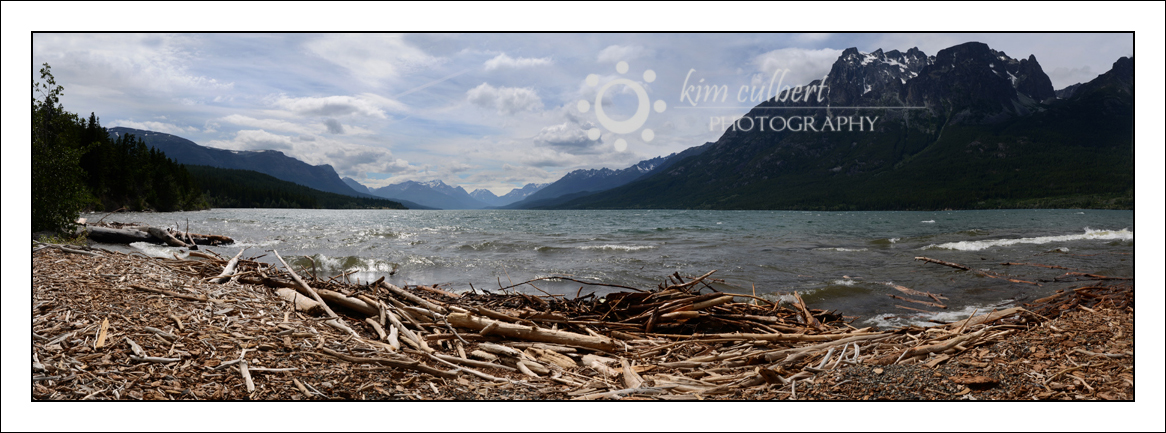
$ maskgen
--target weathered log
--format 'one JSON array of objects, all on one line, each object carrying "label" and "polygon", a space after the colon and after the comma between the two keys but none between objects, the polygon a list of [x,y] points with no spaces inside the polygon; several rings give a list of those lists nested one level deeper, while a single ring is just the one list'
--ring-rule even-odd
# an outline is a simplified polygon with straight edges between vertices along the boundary
[{"label": "weathered log", "polygon": [[224,269],[217,278],[211,280],[211,283],[222,284],[230,280],[230,277],[233,275],[240,258],[245,250],[245,248],[239,251],[224,267]]},{"label": "weathered log", "polygon": [[449,323],[454,326],[480,331],[489,326],[494,326],[492,333],[512,338],[590,348],[606,351],[614,351],[621,347],[615,341],[605,337],[588,336],[565,331],[512,324],[481,317],[472,316],[462,313],[453,313],[448,316]]},{"label": "weathered log", "polygon": [[379,309],[377,305],[369,303],[360,299],[346,296],[340,293],[325,289],[320,289],[316,291],[322,299],[329,304],[347,309],[356,312],[365,316],[379,317]]},{"label": "weathered log", "polygon": [[448,310],[443,307],[388,283],[381,281],[381,287],[384,287],[395,295],[402,297],[416,304],[438,313],[443,314],[448,314]]},{"label": "weathered log", "polygon": [[155,227],[146,227],[146,232],[158,240],[168,245],[176,247],[186,247],[186,243],[179,240],[167,231],[163,229]]},{"label": "weathered log", "polygon": [[77,226],[77,234],[85,233],[89,239],[96,242],[116,244],[129,244],[135,242],[148,242],[153,243],[157,241],[149,234],[144,231],[132,229],[116,229],[103,227],[83,226]]},{"label": "weathered log", "polygon": [[293,303],[296,311],[302,311],[313,315],[323,313],[323,309],[319,303],[304,295],[294,290],[286,288],[280,288],[276,290],[278,296],[286,301]]},{"label": "weathered log", "polygon": [[201,245],[209,245],[213,246],[218,245],[227,245],[235,243],[233,239],[227,236],[221,235],[201,234],[185,232],[181,234],[190,239],[194,244]]}]

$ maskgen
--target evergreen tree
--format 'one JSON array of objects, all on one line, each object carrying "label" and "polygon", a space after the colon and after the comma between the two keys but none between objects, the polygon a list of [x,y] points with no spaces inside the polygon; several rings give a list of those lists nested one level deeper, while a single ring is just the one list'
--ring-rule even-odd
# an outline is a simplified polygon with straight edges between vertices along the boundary
[{"label": "evergreen tree", "polygon": [[78,120],[76,115],[66,112],[59,101],[64,88],[56,83],[49,66],[46,62],[40,70],[40,82],[33,82],[32,121],[32,231],[49,230],[69,230],[84,205],[86,194],[82,181],[84,174],[80,166],[80,159],[84,150],[77,145]]}]

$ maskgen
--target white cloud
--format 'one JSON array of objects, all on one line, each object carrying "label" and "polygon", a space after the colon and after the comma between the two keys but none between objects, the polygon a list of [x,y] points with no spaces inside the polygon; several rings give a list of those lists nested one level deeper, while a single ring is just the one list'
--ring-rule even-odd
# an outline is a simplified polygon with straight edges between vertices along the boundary
[{"label": "white cloud", "polygon": [[417,170],[406,161],[395,157],[390,150],[355,144],[330,138],[312,135],[303,135],[293,136],[276,134],[260,129],[258,130],[239,130],[232,140],[217,140],[208,142],[206,146],[234,150],[277,150],[311,165],[330,164],[340,176],[361,177],[367,172],[386,173]]},{"label": "white cloud", "polygon": [[200,101],[222,97],[221,93],[233,89],[234,83],[190,71],[190,66],[200,61],[198,47],[200,38],[196,35],[176,34],[147,34],[101,33],[80,35],[61,33],[39,33],[34,35],[33,56],[38,69],[41,62],[49,63],[58,82],[67,83],[72,93],[108,98],[142,94],[155,95],[166,94],[175,100]]},{"label": "white cloud", "polygon": [[523,111],[536,111],[543,108],[543,104],[536,91],[532,88],[502,87],[494,87],[485,82],[467,92],[467,101],[482,108],[496,108],[499,114],[508,115]]},{"label": "white cloud", "polygon": [[756,56],[752,62],[760,72],[754,76],[754,85],[760,83],[767,85],[776,73],[783,86],[797,86],[809,84],[813,80],[820,79],[829,72],[832,65],[841,54],[841,50],[827,48],[816,50],[796,48],[785,48],[775,50]]},{"label": "white cloud", "polygon": [[550,147],[563,152],[574,154],[593,154],[598,152],[597,146],[601,144],[601,140],[591,140],[587,135],[587,130],[593,127],[591,123],[579,124],[569,121],[561,124],[545,127],[532,139],[536,145]]},{"label": "white cloud", "polygon": [[615,63],[621,61],[628,61],[645,56],[649,51],[641,46],[630,46],[612,45],[602,49],[598,55],[597,61],[601,63]]},{"label": "white cloud", "polygon": [[143,130],[173,134],[177,135],[185,133],[196,132],[200,130],[192,126],[183,127],[174,124],[154,121],[146,121],[142,122],[130,120],[114,120],[108,124],[110,128],[117,126]]},{"label": "white cloud", "polygon": [[525,58],[521,57],[517,58],[510,58],[506,53],[502,53],[497,56],[489,60],[484,63],[485,69],[487,71],[503,68],[521,68],[537,66],[546,66],[554,64],[551,58]]},{"label": "white cloud", "polygon": [[405,105],[394,100],[369,93],[365,93],[355,96],[299,97],[301,98],[292,98],[282,94],[273,102],[274,106],[302,115],[310,115],[334,117],[354,114],[382,119],[386,118],[385,108],[395,112],[400,112],[406,109]]},{"label": "white cloud", "polygon": [[308,51],[328,61],[343,67],[355,76],[368,84],[378,84],[383,80],[392,80],[409,71],[423,69],[440,63],[441,59],[432,56],[406,42],[402,35],[388,34],[327,34],[308,42],[304,46]]},{"label": "white cloud", "polygon": [[319,132],[319,128],[314,128],[304,124],[275,119],[259,119],[247,116],[236,114],[232,114],[216,120],[251,128],[259,128],[263,130],[272,130],[290,132],[301,134],[314,134]]}]

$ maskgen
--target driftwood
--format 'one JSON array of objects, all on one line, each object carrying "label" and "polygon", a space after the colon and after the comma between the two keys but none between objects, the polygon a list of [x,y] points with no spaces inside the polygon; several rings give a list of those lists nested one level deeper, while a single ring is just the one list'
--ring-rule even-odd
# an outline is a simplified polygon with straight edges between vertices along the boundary
[{"label": "driftwood", "polygon": [[613,340],[609,338],[589,336],[563,331],[558,331],[530,326],[522,326],[470,315],[462,313],[453,313],[448,316],[448,320],[453,326],[481,331],[489,326],[494,334],[531,341],[536,341],[592,348],[607,351],[617,350],[620,346]]},{"label": "driftwood", "polygon": [[[234,243],[233,239],[227,236],[190,233],[177,231],[173,234],[163,229],[152,227],[132,227],[116,228],[91,225],[78,225],[73,234],[85,234],[90,240],[101,243],[126,244],[137,242],[162,243],[177,247],[196,245],[226,245]],[[185,242],[179,239],[189,239],[191,243]]]},{"label": "driftwood", "polygon": [[275,291],[279,297],[289,302],[292,302],[296,311],[302,311],[313,315],[325,312],[319,303],[304,295],[294,290],[286,288],[280,288]]},{"label": "driftwood", "polygon": [[[1105,281],[1063,291],[1039,305],[975,316],[969,320],[928,328],[913,326],[889,330],[852,327],[848,318],[801,303],[782,305],[732,301],[739,295],[689,283],[697,279],[675,274],[666,287],[644,291],[605,292],[601,297],[466,292],[457,297],[413,286],[384,289],[382,283],[353,284],[342,278],[316,280],[310,287],[288,267],[239,259],[233,284],[213,285],[230,258],[204,251],[210,259],[153,259],[113,252],[96,257],[71,256],[54,247],[34,253],[33,352],[33,397],[38,400],[119,399],[147,400],[302,399],[643,399],[672,400],[712,398],[745,399],[840,398],[959,398],[970,393],[979,400],[1022,395],[955,388],[979,383],[958,377],[966,365],[993,378],[1030,371],[1027,363],[1012,362],[1031,352],[1048,368],[1034,370],[1043,386],[1033,391],[1063,399],[1127,399],[1126,384],[1132,388],[1132,346],[1102,343],[1128,339],[1133,325],[1111,326],[1113,317],[1134,307],[1130,283]],[[1055,332],[1080,341],[1082,329],[1052,321],[1063,312],[1087,317],[1105,331],[1098,343],[1056,351]],[[927,377],[944,362],[954,378],[910,383],[914,369],[878,369],[877,364],[917,364]],[[938,301],[937,295],[897,290],[893,294]],[[241,355],[226,358],[229,348],[246,347],[246,368]],[[1019,345],[1004,336],[1029,334]],[[323,318],[298,312],[315,308]]]},{"label": "driftwood", "polygon": [[78,226],[77,232],[86,234],[88,238],[96,242],[116,244],[129,244],[135,242],[149,242],[153,243],[157,240],[145,231],[130,229],[120,229],[92,226]]},{"label": "driftwood", "polygon": [[176,238],[166,230],[155,227],[146,227],[146,232],[163,243],[176,247],[186,247],[186,243]]},{"label": "driftwood", "polygon": [[915,257],[915,260],[919,260],[934,263],[943,265],[963,270],[970,270],[970,268],[966,266],[940,260],[930,258],[926,257]]},{"label": "driftwood", "polygon": [[359,337],[359,335],[340,320],[338,315],[324,302],[318,293],[314,290],[295,273],[275,250],[272,250],[278,260],[282,263],[289,274],[315,301],[319,303],[326,313],[333,319],[326,322],[330,325],[345,331],[354,336]]},{"label": "driftwood", "polygon": [[231,276],[235,273],[235,269],[243,253],[246,249],[242,249],[225,265],[223,270],[217,278],[211,280],[212,283],[221,284],[229,281]]},{"label": "driftwood", "polygon": [[389,283],[385,283],[382,279],[381,286],[396,295],[404,298],[425,308],[440,314],[446,314],[449,312],[445,308],[406,291]]}]

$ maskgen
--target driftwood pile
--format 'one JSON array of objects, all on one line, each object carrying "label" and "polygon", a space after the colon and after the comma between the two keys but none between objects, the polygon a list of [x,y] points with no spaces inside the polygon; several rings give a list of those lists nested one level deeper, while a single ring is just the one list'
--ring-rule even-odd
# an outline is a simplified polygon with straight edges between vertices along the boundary
[{"label": "driftwood pile", "polygon": [[[243,250],[231,258],[195,251],[168,260],[106,251],[42,247],[34,251],[33,356],[34,399],[647,399],[670,400],[737,398],[763,390],[773,398],[793,398],[820,375],[854,366],[939,365],[960,354],[986,346],[1047,318],[1049,305],[993,311],[939,327],[884,330],[853,327],[831,312],[808,308],[802,301],[783,306],[755,296],[719,292],[704,284],[713,272],[692,279],[673,274],[668,284],[651,290],[634,289],[597,296],[532,295],[501,290],[490,293],[452,293],[435,286],[398,287],[383,281],[351,282],[347,273],[326,278],[303,268],[293,270],[277,251],[269,251],[282,267],[243,257]],[[1120,302],[1126,291],[1088,287],[1057,296],[1067,302]],[[585,287],[599,284],[560,277]]]}]

